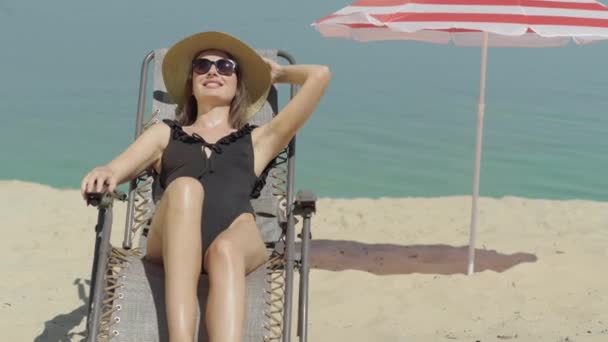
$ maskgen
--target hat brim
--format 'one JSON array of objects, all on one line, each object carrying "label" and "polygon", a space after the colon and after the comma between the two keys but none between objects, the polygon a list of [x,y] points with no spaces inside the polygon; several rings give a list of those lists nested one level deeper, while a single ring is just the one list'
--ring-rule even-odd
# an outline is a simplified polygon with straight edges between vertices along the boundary
[{"label": "hat brim", "polygon": [[238,39],[225,33],[212,31],[199,33],[186,37],[172,46],[166,53],[162,66],[162,73],[166,88],[173,102],[179,105],[183,105],[186,99],[185,86],[189,79],[192,61],[197,53],[206,50],[220,50],[229,54],[235,59],[240,70],[240,82],[244,82],[250,101],[250,106],[245,110],[243,119],[247,120],[257,113],[265,103],[271,84],[270,67],[261,57],[258,53],[246,44]]}]

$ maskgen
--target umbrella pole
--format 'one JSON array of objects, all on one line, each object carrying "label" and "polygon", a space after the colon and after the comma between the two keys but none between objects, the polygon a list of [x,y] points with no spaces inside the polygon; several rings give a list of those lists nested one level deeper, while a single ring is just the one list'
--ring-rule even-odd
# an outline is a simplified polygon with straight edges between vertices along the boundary
[{"label": "umbrella pole", "polygon": [[478,200],[479,192],[480,170],[482,144],[483,130],[483,124],[485,109],[485,94],[486,72],[487,60],[488,38],[488,33],[484,31],[483,35],[482,54],[480,80],[480,91],[478,103],[476,142],[476,152],[474,170],[474,176],[473,193],[471,219],[469,248],[468,253],[468,265],[467,274],[470,275],[474,273],[475,253],[475,240],[478,217]]}]

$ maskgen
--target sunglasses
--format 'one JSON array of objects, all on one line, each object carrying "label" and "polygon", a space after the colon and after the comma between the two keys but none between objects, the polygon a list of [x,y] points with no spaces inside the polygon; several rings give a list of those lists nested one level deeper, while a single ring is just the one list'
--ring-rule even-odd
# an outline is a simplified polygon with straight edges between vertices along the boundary
[{"label": "sunglasses", "polygon": [[225,76],[231,76],[236,70],[236,62],[229,59],[219,59],[215,61],[210,60],[205,58],[198,58],[193,60],[192,64],[192,68],[194,72],[201,75],[209,72],[212,66],[215,66],[218,73]]}]

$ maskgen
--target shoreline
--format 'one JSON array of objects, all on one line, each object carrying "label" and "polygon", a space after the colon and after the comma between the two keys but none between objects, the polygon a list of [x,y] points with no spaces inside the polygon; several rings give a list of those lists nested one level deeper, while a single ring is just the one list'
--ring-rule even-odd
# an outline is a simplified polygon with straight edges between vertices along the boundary
[{"label": "shoreline", "polygon": [[[325,199],[338,200],[361,200],[365,199],[374,200],[388,200],[411,199],[431,199],[454,198],[472,198],[472,194],[454,194],[452,195],[424,196],[388,196],[384,195],[380,196],[362,196],[350,197],[328,196],[318,197],[319,200]],[[531,197],[527,197],[514,194],[508,194],[500,196],[488,196],[480,194],[479,198],[492,199],[498,200],[511,198],[535,201],[546,201],[569,202],[573,202],[580,201],[585,202],[608,203],[608,200],[601,200],[582,198],[563,198]],[[80,191],[79,188],[63,187],[58,187],[43,183],[14,179],[0,179],[0,187],[6,184],[21,184],[25,186],[37,186],[60,191]],[[128,188],[126,183],[119,186],[119,188]],[[299,188],[294,191],[303,190],[310,190],[305,188]]]}]

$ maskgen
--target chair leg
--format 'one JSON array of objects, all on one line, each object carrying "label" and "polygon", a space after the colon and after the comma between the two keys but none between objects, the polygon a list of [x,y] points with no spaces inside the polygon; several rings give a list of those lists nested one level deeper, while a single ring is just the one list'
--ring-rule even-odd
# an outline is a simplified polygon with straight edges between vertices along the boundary
[{"label": "chair leg", "polygon": [[105,271],[107,267],[110,250],[110,240],[112,221],[112,206],[104,208],[99,208],[98,223],[96,227],[96,237],[95,252],[91,280],[91,284],[89,298],[89,303],[87,319],[87,342],[93,342],[97,341],[97,335],[99,328],[99,322],[101,315],[101,309],[103,298],[103,285],[105,277]]},{"label": "chair leg", "polygon": [[301,262],[300,273],[299,296],[298,334],[300,342],[307,342],[308,310],[308,295],[309,273],[309,250],[311,234],[310,229],[311,213],[304,214],[303,226],[301,238],[302,242],[301,247]]},{"label": "chair leg", "polygon": [[305,191],[299,190],[296,196],[296,200],[294,204],[294,213],[303,217],[303,225],[302,232],[300,236],[302,243],[301,248],[300,276],[298,318],[298,331],[299,341],[303,342],[307,341],[308,309],[308,293],[309,271],[309,251],[311,236],[311,232],[310,223],[312,215],[316,210],[316,204],[317,198],[315,194],[309,191]]}]

